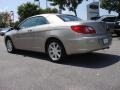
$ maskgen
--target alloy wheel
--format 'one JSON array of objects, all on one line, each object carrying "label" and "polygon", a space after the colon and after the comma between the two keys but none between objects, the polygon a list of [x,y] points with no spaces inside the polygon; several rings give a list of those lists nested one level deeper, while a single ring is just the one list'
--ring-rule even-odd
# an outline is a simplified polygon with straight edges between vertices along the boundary
[{"label": "alloy wheel", "polygon": [[62,48],[57,42],[53,42],[49,44],[48,49],[48,53],[50,57],[53,61],[59,61],[61,59],[62,55]]},{"label": "alloy wheel", "polygon": [[13,48],[13,46],[11,40],[8,39],[6,43],[7,48],[8,52],[12,52]]}]

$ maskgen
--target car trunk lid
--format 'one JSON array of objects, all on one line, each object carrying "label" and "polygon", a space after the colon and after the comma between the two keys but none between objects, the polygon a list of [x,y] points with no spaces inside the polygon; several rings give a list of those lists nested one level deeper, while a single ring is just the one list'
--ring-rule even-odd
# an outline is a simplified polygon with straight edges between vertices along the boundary
[{"label": "car trunk lid", "polygon": [[84,25],[93,27],[96,31],[96,34],[104,34],[108,33],[107,28],[107,24],[103,22],[97,22],[93,21],[89,21],[87,22],[83,22]]}]

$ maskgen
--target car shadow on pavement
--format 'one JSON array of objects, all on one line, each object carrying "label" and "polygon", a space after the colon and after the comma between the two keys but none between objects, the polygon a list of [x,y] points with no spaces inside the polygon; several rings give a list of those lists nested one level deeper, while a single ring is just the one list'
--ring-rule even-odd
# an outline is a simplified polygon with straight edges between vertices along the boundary
[{"label": "car shadow on pavement", "polygon": [[103,68],[114,64],[120,61],[120,56],[110,54],[98,53],[94,52],[94,53],[81,54],[69,56],[62,64],[74,66],[84,67],[89,68]]},{"label": "car shadow on pavement", "polygon": [[29,57],[42,60],[48,60],[48,56],[46,54],[37,52],[29,51],[22,50],[18,50],[13,54],[20,55],[21,55],[25,57]]},{"label": "car shadow on pavement", "polygon": [[[92,68],[96,68],[94,69],[107,67],[116,63],[120,61],[120,56],[116,55],[108,54],[93,52],[94,53],[80,54],[69,56],[68,55],[62,63],[58,63],[62,65],[67,65],[79,67]],[[49,62],[48,56],[46,54],[34,52],[26,51],[21,51],[14,53],[18,55],[23,55],[25,57],[30,57],[42,60],[48,60]]]},{"label": "car shadow on pavement", "polygon": [[118,38],[116,39],[120,40],[120,36],[115,35],[111,37],[114,38]]}]

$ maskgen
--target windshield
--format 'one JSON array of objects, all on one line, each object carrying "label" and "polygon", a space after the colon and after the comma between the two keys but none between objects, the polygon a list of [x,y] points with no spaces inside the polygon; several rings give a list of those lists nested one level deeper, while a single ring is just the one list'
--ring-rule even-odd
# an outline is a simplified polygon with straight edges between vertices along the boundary
[{"label": "windshield", "polygon": [[81,19],[75,16],[71,15],[56,15],[65,22],[76,21],[80,21]]}]

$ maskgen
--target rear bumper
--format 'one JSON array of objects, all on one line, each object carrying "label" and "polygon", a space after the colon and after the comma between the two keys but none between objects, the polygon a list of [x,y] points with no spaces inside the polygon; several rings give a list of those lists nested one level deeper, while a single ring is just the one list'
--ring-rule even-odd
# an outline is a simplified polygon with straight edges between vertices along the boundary
[{"label": "rear bumper", "polygon": [[70,40],[69,40],[65,43],[68,43],[65,45],[68,45],[64,47],[66,47],[66,52],[68,55],[73,54],[85,53],[93,51],[100,50],[104,49],[109,48],[110,44],[111,46],[112,39],[111,35],[101,35],[99,36],[83,37]]}]

